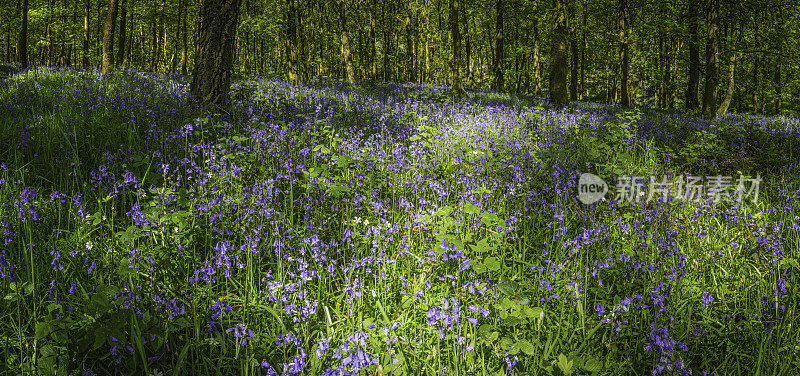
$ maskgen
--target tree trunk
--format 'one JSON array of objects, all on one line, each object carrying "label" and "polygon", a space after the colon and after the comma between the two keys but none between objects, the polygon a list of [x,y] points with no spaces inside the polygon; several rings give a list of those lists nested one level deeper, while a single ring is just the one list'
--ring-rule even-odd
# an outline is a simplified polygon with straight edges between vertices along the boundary
[{"label": "tree trunk", "polygon": [[409,2],[406,7],[405,28],[406,59],[406,78],[409,82],[413,82],[416,80],[415,71],[416,45],[414,42],[416,31],[416,21],[413,16],[413,11],[411,2]]},{"label": "tree trunk", "polygon": [[782,8],[778,8],[778,12],[776,29],[778,34],[776,44],[777,42],[777,52],[775,68],[775,85],[776,89],[775,108],[774,115],[780,115],[782,111],[782,102],[783,84],[781,68],[782,62],[782,58],[784,47],[783,39],[785,38],[783,25],[784,24]]},{"label": "tree trunk", "polygon": [[341,53],[344,66],[348,82],[351,84],[355,83],[355,73],[354,71],[347,31],[346,10],[346,5],[345,0],[339,0],[339,22],[341,42]]},{"label": "tree trunk", "polygon": [[373,0],[371,6],[369,7],[370,21],[369,36],[371,44],[370,53],[370,65],[371,75],[373,80],[377,79],[377,66],[376,62],[377,58],[377,41],[375,20],[376,16],[375,13],[375,9],[377,9],[377,4],[376,0]]},{"label": "tree trunk", "polygon": [[571,34],[570,41],[570,69],[571,67],[570,76],[570,85],[569,89],[570,93],[570,100],[575,102],[578,98],[578,88],[580,64],[578,47],[578,43],[576,38]]},{"label": "tree trunk", "polygon": [[28,67],[28,53],[27,49],[28,41],[28,35],[27,31],[28,27],[28,0],[22,0],[22,10],[21,14],[22,20],[22,24],[19,36],[18,43],[18,56],[20,64],[21,69],[24,69]]},{"label": "tree trunk", "polygon": [[459,19],[460,13],[460,8],[459,0],[450,0],[450,31],[452,43],[452,56],[451,63],[452,89],[455,96],[462,97],[466,95],[465,91],[462,84],[460,75],[461,59],[461,40]]},{"label": "tree trunk", "polygon": [[201,18],[197,46],[197,54],[193,71],[193,78],[190,89],[192,96],[198,100],[203,106],[207,106],[213,110],[226,109],[229,104],[229,95],[236,29],[238,24],[238,16],[241,0],[204,0],[201,9]]},{"label": "tree trunk", "polygon": [[631,107],[631,97],[629,92],[630,78],[629,69],[630,71],[629,42],[629,14],[627,0],[619,0],[618,4],[619,10],[619,27],[621,64],[620,87],[620,92],[621,100],[620,104],[624,107]]},{"label": "tree trunk", "polygon": [[587,20],[588,6],[586,1],[583,4],[581,38],[580,63],[580,85],[578,99],[583,100],[586,93],[586,79],[585,74],[586,64],[585,53],[587,49],[587,44],[586,40],[587,32]]},{"label": "tree trunk", "polygon": [[708,0],[707,6],[708,18],[709,22],[708,29],[708,37],[705,54],[706,65],[705,74],[705,83],[703,99],[702,111],[704,118],[712,118],[716,115],[717,87],[718,79],[717,75],[718,63],[718,22],[719,0]]},{"label": "tree trunk", "polygon": [[53,65],[52,52],[53,43],[52,42],[52,27],[53,19],[52,15],[53,11],[53,0],[48,1],[47,16],[45,20],[46,26],[46,36],[45,38],[47,42],[46,65],[51,66]]},{"label": "tree trunk", "polygon": [[391,72],[389,68],[390,64],[390,54],[392,39],[392,33],[394,24],[388,15],[392,15],[393,11],[389,8],[388,12],[384,7],[389,6],[388,2],[384,2],[383,13],[382,15],[383,19],[383,52],[382,67],[383,65],[382,74],[382,78],[384,82],[391,80]]},{"label": "tree trunk", "polygon": [[664,80],[665,90],[663,94],[664,96],[664,108],[673,109],[675,100],[674,86],[672,75],[674,57],[675,53],[672,48],[673,42],[669,37],[665,42],[665,57]]},{"label": "tree trunk", "polygon": [[685,96],[685,104],[687,111],[694,112],[698,109],[699,103],[700,65],[699,54],[698,17],[697,1],[688,1],[689,35],[688,34],[689,54],[688,81]]},{"label": "tree trunk", "polygon": [[533,28],[534,37],[533,58],[534,80],[535,80],[534,89],[534,95],[541,95],[542,83],[541,68],[540,55],[539,36],[538,21],[534,21]]},{"label": "tree trunk", "polygon": [[717,114],[725,114],[727,111],[731,103],[735,89],[734,75],[737,57],[735,53],[731,53],[730,60],[728,72],[728,78],[727,83],[728,83],[724,98],[722,102],[717,110]]},{"label": "tree trunk", "polygon": [[288,11],[286,17],[286,35],[287,39],[286,58],[288,66],[289,79],[295,84],[297,84],[300,78],[298,66],[299,65],[297,29],[296,25],[297,15],[296,17],[297,10],[295,0],[288,0]]},{"label": "tree trunk", "polygon": [[565,107],[569,102],[567,87],[567,81],[569,61],[567,52],[569,35],[568,35],[566,7],[563,0],[554,0],[554,18],[553,33],[551,51],[550,78],[549,83],[550,101],[558,107]]},{"label": "tree trunk", "polygon": [[187,4],[188,0],[182,0],[182,7],[183,11],[181,19],[182,40],[181,53],[181,73],[185,75],[187,72],[187,63],[188,59],[187,48],[187,40],[188,36],[187,23],[187,12],[188,14]]},{"label": "tree trunk", "polygon": [[725,114],[729,109],[735,90],[735,68],[737,60],[737,52],[734,51],[738,44],[738,29],[734,28],[730,40],[728,50],[729,59],[727,83],[727,86],[723,100],[719,107],[717,109],[717,114]]},{"label": "tree trunk", "polygon": [[[301,80],[308,81],[310,68],[306,65],[306,56],[313,56],[313,53],[307,53],[306,43],[304,29],[304,22],[302,10],[298,5],[295,12],[296,22],[296,26],[298,46],[298,59],[297,61],[298,73]],[[298,0],[299,4],[302,0]]]},{"label": "tree trunk", "polygon": [[[575,102],[578,98],[578,81],[579,63],[578,59],[579,55],[578,48],[577,34],[573,24],[571,27],[569,40],[570,46],[570,70],[569,93],[570,100]],[[574,1],[570,2],[568,7],[569,17],[574,18],[576,15],[576,8]]]},{"label": "tree trunk", "polygon": [[103,49],[102,72],[107,74],[113,67],[114,62],[113,49],[113,45],[118,5],[117,0],[110,0],[109,4],[103,38]]},{"label": "tree trunk", "polygon": [[495,44],[494,65],[494,74],[495,78],[493,86],[493,89],[499,91],[503,91],[505,86],[504,67],[504,61],[505,57],[504,52],[504,22],[503,18],[504,14],[503,4],[503,0],[496,0],[496,20],[494,44]]},{"label": "tree trunk", "polygon": [[120,22],[118,44],[117,49],[117,53],[116,64],[121,67],[124,62],[125,58],[126,44],[126,16],[127,12],[126,5],[126,0],[121,0],[120,9]]}]

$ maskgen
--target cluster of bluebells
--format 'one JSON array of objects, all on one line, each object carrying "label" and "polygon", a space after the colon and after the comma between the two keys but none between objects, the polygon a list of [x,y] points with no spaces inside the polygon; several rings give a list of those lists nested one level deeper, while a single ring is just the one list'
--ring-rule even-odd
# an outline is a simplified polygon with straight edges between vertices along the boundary
[{"label": "cluster of bluebells", "polygon": [[[437,332],[436,339],[454,338],[463,352],[474,350],[460,334],[462,327],[493,319],[486,303],[497,298],[498,282],[476,289],[480,282],[474,272],[482,260],[472,249],[436,235],[483,237],[504,258],[513,244],[535,249],[528,253],[530,283],[544,308],[594,303],[595,319],[616,333],[628,328],[631,309],[643,314],[650,330],[643,350],[654,355],[652,373],[690,373],[690,366],[682,361],[688,349],[675,330],[675,300],[683,297],[689,260],[697,256],[683,249],[683,236],[702,240],[714,235],[710,226],[699,225],[705,216],[719,215],[738,228],[747,228],[753,244],[742,238],[731,240],[732,248],[757,247],[765,256],[764,266],[775,272],[786,255],[785,231],[800,229],[797,221],[756,224],[752,217],[701,206],[687,218],[676,216],[671,202],[625,207],[607,200],[589,208],[575,204],[576,178],[592,165],[569,152],[578,136],[602,137],[610,125],[630,120],[608,108],[528,109],[510,101],[491,101],[478,95],[476,106],[425,99],[444,90],[430,85],[377,84],[370,96],[341,83],[310,83],[301,87],[273,81],[247,80],[234,83],[237,103],[230,118],[212,121],[205,115],[173,127],[163,127],[185,117],[189,101],[185,83],[174,77],[127,72],[99,76],[93,71],[67,75],[62,89],[28,94],[58,110],[62,105],[95,110],[100,98],[102,110],[131,114],[129,135],[140,141],[143,151],[128,145],[81,160],[67,152],[80,146],[69,141],[55,165],[84,186],[72,195],[51,191],[49,203],[56,213],[62,206],[90,233],[112,231],[136,237],[138,243],[118,246],[127,252],[131,275],[154,279],[154,283],[124,282],[114,295],[116,306],[142,316],[146,310],[169,322],[187,314],[186,297],[199,303],[199,314],[210,314],[209,332],[227,331],[237,347],[259,341],[259,326],[233,323],[229,299],[207,299],[242,276],[237,270],[282,264],[278,276],[268,269],[261,285],[262,299],[297,328],[313,324],[334,294],[315,295],[316,284],[327,284],[346,297],[350,316],[371,296],[396,290],[416,305],[412,320]],[[46,190],[12,183],[6,162],[0,160],[0,187],[14,185],[6,201],[0,204],[0,278],[17,281],[16,266],[34,262],[8,251],[20,237],[20,228],[43,221]],[[374,326],[340,339],[318,338],[315,355],[324,361],[326,375],[356,374],[377,363],[380,350],[368,336],[381,336]],[[60,279],[82,267],[89,274],[110,262],[96,238],[71,249],[53,249],[42,258],[58,276],[49,287],[47,296],[57,304],[76,298],[77,283]],[[631,134],[661,143],[711,129],[709,123],[675,115],[655,115],[633,121]],[[783,270],[773,291],[753,291],[757,309],[752,315],[771,328],[785,313],[791,276]],[[302,374],[308,357],[297,334],[285,333],[274,342],[286,358],[260,363],[267,374]],[[40,121],[41,114],[28,115],[31,100],[22,94],[18,101],[0,103],[1,109],[22,121],[16,131],[18,149],[36,148],[31,122]],[[157,278],[173,278],[158,268],[162,260],[188,258],[191,253],[197,266],[170,281],[180,289],[167,292]],[[645,286],[616,305],[602,300],[588,302],[586,297],[607,295],[620,280]],[[382,345],[392,357],[397,346],[407,346],[396,321],[382,329]],[[798,199],[796,191],[781,191],[773,215],[792,213]],[[768,120],[737,115],[720,120],[754,130]],[[111,336],[110,353],[117,362],[134,349]],[[468,203],[499,219],[493,224],[460,212]],[[718,309],[714,294],[703,290],[699,302],[713,315]],[[509,374],[523,358],[507,354],[502,359]],[[646,258],[616,250],[620,244],[655,256]],[[78,128],[67,132],[67,140],[92,139]],[[447,209],[454,211],[445,230],[436,213]],[[738,162],[707,159],[701,165],[730,167]],[[532,227],[537,236],[532,246],[522,229]],[[34,80],[53,73],[44,69],[30,71]],[[28,87],[13,81],[9,90],[27,93]],[[393,267],[411,269],[411,275],[391,275]],[[796,120],[780,119],[770,122],[795,128]],[[636,137],[619,141],[626,147],[639,147]],[[23,246],[52,243],[38,236]],[[83,197],[109,197],[107,205]],[[724,250],[711,253],[716,260],[728,257]],[[545,164],[543,155],[561,153]],[[670,172],[669,155],[661,165]],[[164,352],[160,350],[148,359],[158,360]],[[789,160],[778,161],[795,171]],[[152,165],[149,177],[143,168]]]}]

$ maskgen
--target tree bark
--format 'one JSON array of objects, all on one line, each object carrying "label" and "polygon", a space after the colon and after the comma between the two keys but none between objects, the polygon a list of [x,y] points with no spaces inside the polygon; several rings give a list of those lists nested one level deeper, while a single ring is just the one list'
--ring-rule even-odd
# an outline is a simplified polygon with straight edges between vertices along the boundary
[{"label": "tree bark", "polygon": [[416,21],[413,15],[412,3],[408,2],[406,9],[405,26],[406,61],[406,77],[409,82],[414,82],[416,79],[415,73],[416,45],[415,41],[416,27]]},{"label": "tree bark", "polygon": [[538,28],[538,21],[534,21],[533,28],[534,47],[533,48],[533,62],[534,78],[535,82],[534,87],[534,94],[538,96],[541,94],[542,86],[541,65],[540,58],[539,29]]},{"label": "tree bark", "polygon": [[187,53],[187,40],[188,36],[187,23],[187,15],[188,11],[187,6],[187,0],[181,0],[182,15],[180,18],[182,34],[181,49],[181,73],[185,75],[187,72],[187,62],[188,58]]},{"label": "tree bark", "polygon": [[705,83],[703,99],[702,111],[704,118],[712,118],[716,115],[717,87],[718,79],[717,75],[718,63],[718,24],[719,0],[708,0],[707,5],[708,18],[709,22],[708,29],[708,37],[705,54],[706,65],[705,74]]},{"label": "tree bark", "polygon": [[737,61],[737,52],[733,51],[736,47],[738,43],[738,29],[734,28],[728,49],[729,61],[727,82],[727,86],[723,100],[719,107],[717,109],[717,114],[725,114],[728,110],[732,101],[735,89],[735,69]]},{"label": "tree bark", "polygon": [[779,7],[778,11],[776,28],[778,33],[777,40],[777,47],[776,49],[778,53],[776,57],[775,72],[775,85],[776,89],[775,108],[774,115],[780,115],[782,111],[782,102],[783,84],[781,68],[784,45],[783,41],[786,37],[784,34],[784,30],[783,9]]},{"label": "tree bark", "polygon": [[685,106],[688,111],[692,112],[697,111],[699,104],[700,62],[699,58],[698,16],[697,1],[688,1],[689,35],[688,33],[689,54],[688,81],[685,96]]},{"label": "tree bark", "polygon": [[567,87],[567,81],[569,61],[567,51],[568,39],[567,16],[565,0],[554,0],[554,18],[553,33],[551,51],[551,57],[549,87],[550,101],[558,107],[565,107],[569,102]]},{"label": "tree bark", "polygon": [[631,97],[629,92],[630,78],[629,33],[629,14],[627,0],[618,0],[619,18],[619,26],[621,66],[620,85],[620,104],[624,107],[631,107]]},{"label": "tree bark", "polygon": [[345,0],[339,0],[339,22],[341,42],[341,53],[344,66],[348,82],[351,84],[355,83],[355,73],[354,71],[347,31],[346,10],[346,5]]},{"label": "tree bark", "polygon": [[18,43],[18,56],[21,69],[27,68],[29,63],[28,60],[28,53],[27,49],[28,41],[28,35],[27,31],[28,27],[28,0],[22,0],[22,10],[21,14],[22,20],[22,24],[19,36]]},{"label": "tree bark", "polygon": [[288,11],[286,17],[286,36],[287,40],[286,57],[288,68],[289,79],[295,84],[297,84],[300,78],[299,69],[298,70],[299,65],[298,40],[296,23],[297,17],[297,10],[295,0],[288,0]]},{"label": "tree bark", "polygon": [[103,49],[102,72],[107,74],[113,67],[114,62],[113,49],[113,45],[118,6],[117,0],[110,0],[109,4],[103,38]]},{"label": "tree bark", "polygon": [[[571,26],[569,42],[570,42],[570,71],[569,94],[571,101],[575,101],[578,99],[579,61],[579,56],[577,34],[573,23]],[[576,7],[573,1],[568,7],[569,15],[573,20],[576,16]]]},{"label": "tree bark", "polygon": [[197,99],[201,104],[215,110],[222,110],[227,109],[229,102],[229,95],[236,29],[238,24],[238,17],[241,0],[204,0],[201,9],[201,18],[197,46],[197,53],[190,90],[193,97]]},{"label": "tree bark", "polygon": [[496,0],[496,12],[495,35],[494,42],[495,46],[494,63],[494,73],[495,79],[493,85],[493,89],[499,91],[503,91],[505,86],[504,67],[504,62],[505,58],[504,51],[504,22],[503,18],[504,14],[503,4],[503,0]]},{"label": "tree bark", "polygon": [[117,55],[116,62],[117,66],[121,66],[124,62],[125,58],[126,36],[126,16],[127,12],[126,5],[126,0],[121,0],[120,9],[120,17],[119,34],[117,50]]},{"label": "tree bark", "polygon": [[586,63],[585,53],[587,49],[587,44],[586,40],[587,32],[587,20],[588,6],[586,1],[583,5],[582,19],[581,38],[580,63],[580,85],[578,99],[583,100],[586,93],[586,79],[585,75]]},{"label": "tree bark", "polygon": [[732,100],[735,89],[735,75],[734,75],[737,57],[735,53],[731,53],[728,73],[727,88],[722,102],[717,110],[717,114],[724,114],[727,112]]},{"label": "tree bark", "polygon": [[460,76],[461,58],[461,39],[459,23],[460,9],[459,0],[450,0],[450,31],[452,43],[452,55],[450,67],[451,68],[452,88],[454,95],[458,97],[462,97],[466,95]]}]

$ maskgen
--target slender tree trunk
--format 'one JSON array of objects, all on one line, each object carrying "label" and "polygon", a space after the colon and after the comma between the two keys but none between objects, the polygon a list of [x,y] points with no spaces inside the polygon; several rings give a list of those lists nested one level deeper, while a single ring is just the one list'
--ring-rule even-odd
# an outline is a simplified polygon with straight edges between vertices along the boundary
[{"label": "slender tree trunk", "polygon": [[413,82],[416,80],[415,73],[415,68],[416,46],[414,43],[414,35],[416,32],[416,22],[413,16],[412,3],[409,1],[405,9],[406,13],[405,22],[405,34],[406,56],[406,70],[405,68],[406,78],[409,82]]},{"label": "slender tree trunk", "polygon": [[717,87],[718,79],[717,75],[718,63],[718,22],[719,0],[708,0],[707,7],[709,24],[708,27],[708,37],[705,54],[706,65],[705,74],[705,83],[703,99],[702,111],[704,118],[712,118],[716,115]]},{"label": "slender tree trunk", "polygon": [[391,3],[384,2],[383,12],[382,16],[384,25],[383,26],[383,58],[382,64],[383,68],[382,77],[383,81],[389,81],[391,78],[391,73],[389,68],[390,64],[390,54],[393,23],[389,15],[393,15],[393,11],[389,8],[388,12],[385,8]]},{"label": "slender tree trunk", "polygon": [[539,34],[538,21],[534,21],[533,26],[534,39],[533,56],[533,60],[534,78],[535,82],[534,87],[534,91],[535,95],[541,95],[542,85],[542,79],[541,68],[540,55]]},{"label": "slender tree trunk", "polygon": [[674,94],[674,85],[672,75],[674,56],[674,52],[672,49],[673,42],[668,38],[665,42],[665,57],[664,80],[665,90],[663,94],[664,107],[670,109],[674,108],[675,95]]},{"label": "slender tree trunk", "polygon": [[563,0],[554,0],[554,19],[552,43],[549,86],[550,96],[550,101],[558,107],[565,107],[569,102],[567,83],[569,61],[567,52],[569,39],[568,30],[566,5]]},{"label": "slender tree trunk", "polygon": [[493,86],[493,89],[499,91],[503,91],[505,87],[504,66],[505,55],[504,54],[504,5],[503,0],[496,0],[496,15],[494,45],[495,43],[494,64],[494,74],[495,78]]},{"label": "slender tree trunk", "polygon": [[461,39],[459,23],[460,9],[459,0],[450,0],[450,30],[452,45],[452,57],[450,66],[452,79],[452,87],[454,95],[458,97],[462,97],[466,95],[460,76],[461,60]]},{"label": "slender tree trunk", "polygon": [[[296,19],[296,24],[298,47],[298,59],[297,61],[298,73],[302,81],[308,81],[310,70],[306,61],[306,57],[313,56],[313,50],[308,52],[304,29],[304,21],[302,8],[296,5],[296,11],[295,15]],[[297,0],[299,4],[303,0]]]},{"label": "slender tree trunk", "polygon": [[472,45],[470,36],[468,32],[465,35],[465,49],[467,65],[467,79],[469,83],[473,86],[477,86],[475,82],[474,73],[473,55],[472,50]]},{"label": "slender tree trunk", "polygon": [[21,69],[24,69],[28,67],[28,52],[27,48],[28,44],[28,35],[27,31],[28,27],[28,0],[22,0],[22,10],[21,14],[22,20],[22,24],[19,35],[18,44],[18,56]]},{"label": "slender tree trunk", "polygon": [[298,68],[299,64],[297,32],[296,23],[296,16],[297,10],[295,0],[288,0],[288,11],[286,17],[286,30],[287,44],[286,53],[289,75],[289,79],[295,84],[297,84],[300,78]]},{"label": "slender tree trunk", "polygon": [[784,47],[783,39],[787,37],[784,34],[784,26],[783,12],[782,8],[778,8],[777,23],[776,27],[778,34],[776,44],[777,42],[777,52],[775,68],[775,82],[776,94],[774,115],[780,115],[782,111],[782,96],[783,92],[782,65],[782,58]]},{"label": "slender tree trunk", "polygon": [[717,114],[724,114],[727,112],[732,100],[735,89],[735,75],[734,75],[736,63],[737,58],[735,53],[731,53],[730,60],[728,72],[727,88],[722,102],[717,110]]},{"label": "slender tree trunk", "polygon": [[235,36],[238,23],[238,17],[241,0],[204,0],[202,5],[200,26],[197,44],[197,53],[190,90],[193,97],[197,99],[200,103],[213,109],[226,109],[229,104],[229,93],[235,43]]},{"label": "slender tree trunk", "polygon": [[[578,98],[579,62],[578,42],[577,37],[577,31],[574,26],[574,23],[571,23],[569,40],[570,46],[570,70],[569,93],[570,100],[575,102]],[[570,18],[575,19],[577,14],[576,7],[573,0],[568,3],[568,13]]]},{"label": "slender tree trunk", "polygon": [[630,71],[629,42],[629,14],[627,0],[619,0],[618,4],[619,8],[619,25],[621,65],[620,87],[621,105],[624,107],[631,107],[631,97],[629,91],[630,79],[629,69]]},{"label": "slender tree trunk", "polygon": [[689,57],[688,78],[687,89],[685,95],[685,101],[686,109],[691,112],[697,111],[699,104],[700,64],[699,54],[698,17],[697,1],[688,1],[688,13],[689,33],[688,37],[689,51]]},{"label": "slender tree trunk", "polygon": [[[182,8],[183,10],[181,20],[182,37],[181,56],[181,74],[187,74],[187,60],[188,62],[187,45],[188,34],[187,25],[187,17],[188,9],[187,5],[188,0],[182,0]],[[262,41],[262,51],[263,49],[263,39]],[[263,56],[262,59],[263,62]]]},{"label": "slender tree trunk", "polygon": [[727,82],[727,87],[722,102],[716,110],[717,114],[725,114],[729,109],[735,90],[735,69],[737,61],[737,52],[733,51],[736,49],[738,42],[738,29],[734,28],[730,40],[728,49],[729,60]]},{"label": "slender tree trunk", "polygon": [[108,8],[103,40],[103,50],[102,73],[108,73],[113,67],[114,62],[113,49],[113,45],[118,6],[117,0],[110,0]]},{"label": "slender tree trunk", "polygon": [[47,42],[46,65],[51,66],[53,65],[52,52],[53,47],[52,38],[52,27],[53,19],[52,15],[53,11],[53,0],[50,0],[48,3],[46,22],[46,36],[45,38]]},{"label": "slender tree trunk", "polygon": [[583,4],[581,38],[580,63],[580,85],[578,99],[583,100],[586,93],[586,79],[585,75],[586,63],[585,53],[587,49],[587,44],[586,40],[587,32],[587,20],[588,6],[586,1]]},{"label": "slender tree trunk", "polygon": [[570,85],[569,89],[570,93],[570,101],[576,101],[579,95],[578,90],[580,63],[578,47],[578,43],[577,39],[573,36],[571,36],[570,41],[570,69],[571,67],[570,76]]},{"label": "slender tree trunk", "polygon": [[127,12],[126,7],[126,0],[121,0],[120,7],[120,22],[118,43],[117,50],[117,54],[116,63],[118,66],[122,66],[124,62],[125,57],[126,45],[126,16]]},{"label": "slender tree trunk", "polygon": [[348,82],[351,84],[355,83],[355,73],[354,71],[347,31],[346,8],[345,0],[339,0],[339,22],[341,42],[341,54],[347,78]]},{"label": "slender tree trunk", "polygon": [[370,57],[370,61],[371,75],[373,80],[377,79],[377,68],[376,64],[377,56],[377,47],[376,24],[375,20],[377,17],[375,14],[375,9],[377,9],[377,1],[373,0],[369,10],[370,18],[370,22],[369,35],[371,43]]}]

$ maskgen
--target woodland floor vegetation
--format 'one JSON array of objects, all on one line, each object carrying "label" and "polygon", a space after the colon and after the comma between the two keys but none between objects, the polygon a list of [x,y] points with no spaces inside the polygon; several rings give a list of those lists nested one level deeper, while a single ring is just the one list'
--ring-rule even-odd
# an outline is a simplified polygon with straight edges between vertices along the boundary
[{"label": "woodland floor vegetation", "polygon": [[[468,89],[468,97],[453,100],[448,87],[374,82],[357,86],[329,78],[299,84],[241,77],[234,80],[229,114],[190,113],[189,76],[121,71],[102,74],[95,70],[32,68],[3,79],[0,89],[0,329],[0,374],[83,375],[143,374],[148,375],[306,374],[345,375],[640,375],[648,374],[791,375],[800,373],[800,264],[800,119],[791,117],[727,114],[708,120],[681,112],[639,107],[625,109],[580,101],[558,110],[540,98]],[[683,174],[761,178],[757,201],[670,200],[615,201],[615,182],[623,176],[678,176]],[[581,173],[597,174],[610,184],[606,198],[589,206],[577,200]]]}]

